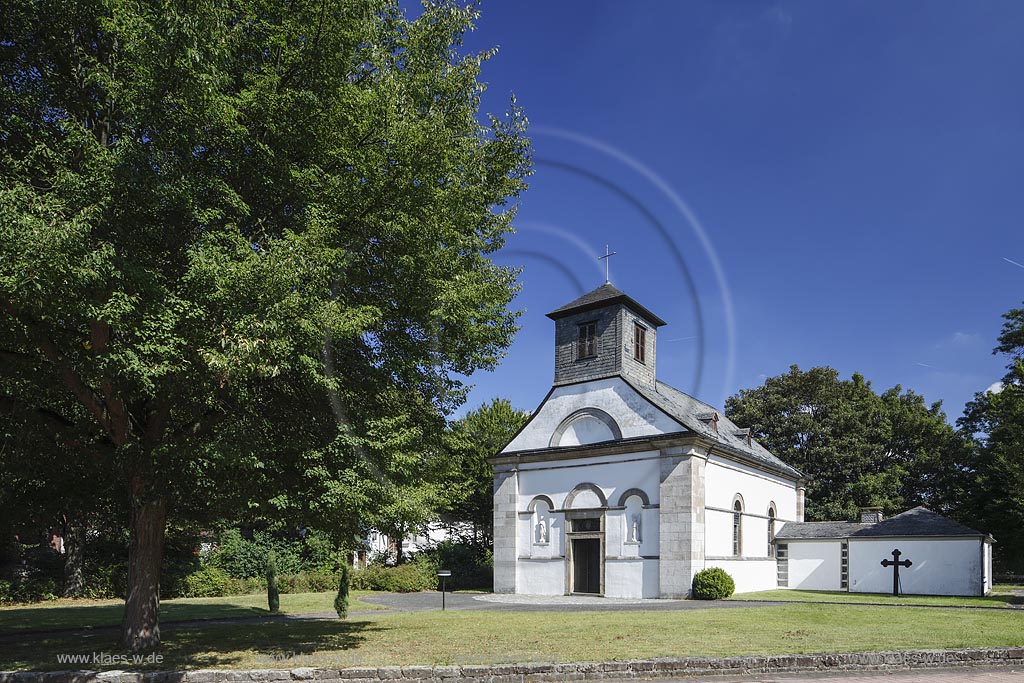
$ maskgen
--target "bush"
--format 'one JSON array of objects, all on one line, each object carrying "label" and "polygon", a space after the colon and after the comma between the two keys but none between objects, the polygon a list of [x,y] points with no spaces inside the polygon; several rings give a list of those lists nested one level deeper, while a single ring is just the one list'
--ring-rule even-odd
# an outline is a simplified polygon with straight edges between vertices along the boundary
[{"label": "bush", "polygon": [[349,569],[347,565],[343,565],[340,574],[338,592],[334,602],[334,606],[339,618],[344,619],[347,617],[348,607],[349,581]]},{"label": "bush", "polygon": [[221,533],[219,539],[219,551],[208,557],[207,565],[221,569],[233,577],[243,579],[264,577],[267,557],[271,551],[275,553],[277,570],[282,573],[297,573],[303,571],[302,543],[298,541],[279,539],[267,532],[256,532],[251,540],[244,538],[238,529],[231,529]]},{"label": "bush", "polygon": [[[83,593],[83,597],[95,599],[114,598],[124,599],[127,593],[127,567],[124,563],[112,564],[87,564],[84,570],[85,587]],[[169,596],[171,593],[162,590],[162,595]]]},{"label": "bush", "polygon": [[696,573],[693,579],[692,586],[693,598],[704,600],[715,600],[727,598],[733,594],[735,587],[732,577],[723,569],[715,567],[706,569]]},{"label": "bush", "polygon": [[268,556],[266,567],[266,575],[268,602],[268,607],[270,612],[278,612],[280,607],[280,600],[276,573],[275,556],[272,550]]},{"label": "bush", "polygon": [[[305,550],[305,559],[303,567],[306,571],[334,577],[344,568],[348,566],[349,553],[336,545],[335,541],[325,532],[313,529],[308,531],[304,538]],[[331,586],[324,590],[334,590],[337,586],[332,582]]]},{"label": "bush", "polygon": [[405,593],[436,589],[437,583],[437,576],[426,563],[410,563],[393,567],[381,565],[372,565],[353,573],[350,583],[351,588],[359,590],[370,590]]},{"label": "bush", "polygon": [[58,598],[58,589],[56,580],[46,577],[30,577],[21,580],[9,581],[0,581],[0,604],[7,603],[28,603],[55,600]]},{"label": "bush", "polygon": [[180,582],[176,597],[214,597],[232,594],[233,584],[232,578],[224,570],[214,567],[206,567],[185,576]]},{"label": "bush", "polygon": [[335,590],[338,584],[338,577],[336,573],[318,572],[301,572],[296,574],[283,574],[278,576],[278,586],[281,593],[325,592]]}]

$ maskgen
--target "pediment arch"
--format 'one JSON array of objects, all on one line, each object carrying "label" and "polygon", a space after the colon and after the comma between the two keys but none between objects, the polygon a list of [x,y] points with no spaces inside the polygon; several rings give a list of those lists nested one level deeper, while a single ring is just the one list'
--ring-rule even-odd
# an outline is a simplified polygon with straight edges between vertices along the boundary
[{"label": "pediment arch", "polygon": [[552,434],[549,447],[582,445],[606,441],[622,439],[622,433],[618,424],[613,417],[603,410],[591,407],[587,407],[573,412],[562,421]]}]

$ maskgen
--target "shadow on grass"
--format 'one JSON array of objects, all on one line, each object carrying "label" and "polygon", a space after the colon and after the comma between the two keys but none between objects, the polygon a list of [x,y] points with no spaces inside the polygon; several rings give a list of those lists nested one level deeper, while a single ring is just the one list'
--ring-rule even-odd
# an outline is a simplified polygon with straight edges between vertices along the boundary
[{"label": "shadow on grass", "polygon": [[[331,652],[342,665],[354,666],[359,657],[353,653],[366,639],[366,633],[387,629],[379,623],[367,621],[317,620],[296,619],[258,623],[218,624],[193,628],[170,628],[163,631],[162,646],[154,653],[163,656],[161,661],[151,658],[103,661],[103,655],[118,656],[122,654],[117,645],[117,634],[108,632],[89,634],[62,634],[32,640],[32,647],[25,647],[25,643],[6,640],[0,644],[0,670],[57,670],[80,669],[94,670],[115,669],[131,671],[238,667],[243,668],[281,669],[308,666],[302,660],[317,653]],[[90,659],[76,663],[67,662],[68,655],[84,655]],[[100,653],[100,661],[94,661],[95,653]]]},{"label": "shadow on grass", "polygon": [[[103,605],[66,605],[50,607],[37,605],[0,610],[0,637],[20,633],[35,633],[47,631],[116,627],[120,625],[124,610],[123,602]],[[161,604],[160,613],[161,623],[185,621],[265,616],[269,615],[268,609],[228,603],[193,604],[165,602]]]}]

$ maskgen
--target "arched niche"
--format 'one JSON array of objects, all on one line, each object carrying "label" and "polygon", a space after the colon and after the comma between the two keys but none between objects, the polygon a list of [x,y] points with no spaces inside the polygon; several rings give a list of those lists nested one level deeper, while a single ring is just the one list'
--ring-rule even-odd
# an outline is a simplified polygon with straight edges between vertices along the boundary
[{"label": "arched niche", "polygon": [[595,408],[583,408],[571,414],[563,420],[555,430],[549,443],[549,447],[582,445],[620,439],[622,438],[621,430],[615,420],[605,411]]},{"label": "arched niche", "polygon": [[649,498],[645,492],[638,488],[632,488],[623,492],[618,499],[618,506],[623,508],[626,504],[626,501],[631,497],[635,496],[640,498],[643,506],[649,506],[650,504]]},{"label": "arched niche", "polygon": [[532,545],[539,546],[547,546],[551,541],[554,520],[552,514],[554,507],[553,503],[549,497],[544,495],[537,495],[529,504],[527,508],[530,514],[529,521],[531,526],[530,531]]},{"label": "arched niche", "polygon": [[551,498],[545,495],[538,495],[531,500],[527,507],[527,511],[533,513],[539,504],[546,505],[548,511],[554,510],[555,508]]},{"label": "arched niche", "polygon": [[586,509],[607,508],[607,500],[604,494],[599,487],[591,483],[580,483],[566,497],[564,509]]}]

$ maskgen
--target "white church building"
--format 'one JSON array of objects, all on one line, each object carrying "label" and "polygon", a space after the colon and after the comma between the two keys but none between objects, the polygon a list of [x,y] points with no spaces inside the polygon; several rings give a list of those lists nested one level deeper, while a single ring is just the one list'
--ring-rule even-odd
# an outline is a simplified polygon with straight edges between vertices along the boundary
[{"label": "white church building", "polygon": [[[799,577],[814,571],[789,571],[787,552],[822,550],[829,556],[820,562],[841,562],[839,538],[821,538],[803,548],[798,537],[804,521],[804,479],[802,473],[778,459],[715,408],[656,380],[657,332],[665,321],[607,282],[599,288],[548,314],[555,323],[555,374],[553,386],[530,419],[502,451],[490,459],[494,469],[494,592],[544,595],[591,594],[624,598],[688,597],[695,572],[720,566],[734,578],[737,593],[800,586]],[[775,536],[790,523],[794,532],[777,558]],[[973,572],[992,555],[976,554]]]}]

